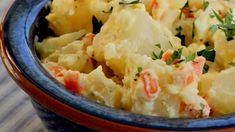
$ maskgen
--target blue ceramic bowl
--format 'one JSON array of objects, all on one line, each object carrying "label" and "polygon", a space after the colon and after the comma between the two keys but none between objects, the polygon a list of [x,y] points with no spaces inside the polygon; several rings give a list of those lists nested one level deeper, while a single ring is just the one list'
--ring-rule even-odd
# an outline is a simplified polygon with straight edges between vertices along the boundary
[{"label": "blue ceramic bowl", "polygon": [[2,33],[0,33],[2,42],[1,45],[1,55],[6,66],[13,79],[31,96],[34,101],[34,105],[37,110],[39,115],[43,120],[48,128],[52,130],[58,130],[71,131],[80,130],[89,131],[93,130],[122,131],[142,131],[165,130],[199,130],[220,129],[224,129],[226,128],[230,130],[235,126],[235,115],[228,115],[221,117],[198,119],[171,119],[163,117],[155,117],[136,114],[123,111],[100,105],[83,97],[77,96],[67,90],[49,74],[45,70],[40,63],[39,59],[37,57],[34,46],[34,36],[37,35],[41,38],[53,33],[47,28],[47,23],[44,18],[49,11],[44,7],[48,4],[49,0],[16,0],[11,7],[6,15],[2,29]]}]

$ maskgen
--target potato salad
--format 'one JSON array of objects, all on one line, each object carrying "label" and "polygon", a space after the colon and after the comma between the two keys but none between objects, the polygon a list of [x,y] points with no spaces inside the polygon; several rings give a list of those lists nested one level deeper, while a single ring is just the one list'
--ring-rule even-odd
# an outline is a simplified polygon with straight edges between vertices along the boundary
[{"label": "potato salad", "polygon": [[53,0],[50,4],[50,12],[46,17],[49,28],[53,31],[55,35],[36,42],[36,48],[42,64],[51,74],[55,78],[69,90],[78,96],[83,96],[100,104],[123,110],[140,114],[173,118],[201,118],[235,113],[235,0]]}]

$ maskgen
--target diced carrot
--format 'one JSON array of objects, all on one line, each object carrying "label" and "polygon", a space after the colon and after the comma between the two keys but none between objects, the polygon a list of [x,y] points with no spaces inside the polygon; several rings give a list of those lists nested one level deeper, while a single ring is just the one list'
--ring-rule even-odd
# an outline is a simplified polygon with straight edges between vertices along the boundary
[{"label": "diced carrot", "polygon": [[150,4],[149,3],[148,12],[151,14],[149,15],[153,15],[153,10],[157,9],[158,7],[159,9],[159,2],[158,4],[157,0],[152,0]]},{"label": "diced carrot", "polygon": [[200,78],[203,73],[203,68],[206,61],[206,59],[204,57],[200,56],[201,57],[197,57],[192,63],[194,70],[198,78]]},{"label": "diced carrot", "polygon": [[163,56],[162,60],[166,62],[170,59],[173,53],[173,52],[169,50],[167,51],[163,54]]},{"label": "diced carrot", "polygon": [[158,92],[158,88],[159,84],[158,84],[157,80],[153,79],[151,79],[151,86],[150,93],[153,94]]},{"label": "diced carrot", "polygon": [[67,89],[77,94],[80,93],[81,87],[80,89],[79,82],[79,74],[76,72],[69,72],[64,78],[64,84]]},{"label": "diced carrot", "polygon": [[[169,50],[167,51],[163,54],[162,60],[165,62],[166,62],[172,57],[173,51]],[[178,59],[174,59],[172,63],[173,64],[175,65],[176,63],[177,65]]]},{"label": "diced carrot", "polygon": [[62,71],[66,69],[65,68],[61,66],[53,66],[49,68],[49,69],[55,77],[59,77],[63,76]]},{"label": "diced carrot", "polygon": [[152,77],[151,73],[147,72],[142,72],[144,73],[141,73],[140,77],[143,82],[144,86],[145,94],[146,92],[147,97],[150,97],[151,94],[154,94],[158,92],[159,88],[159,84],[157,80],[157,79]]},{"label": "diced carrot", "polygon": [[203,57],[202,56],[198,57],[192,62],[193,70],[190,72],[185,80],[184,85],[185,83],[185,86],[189,85],[195,81],[195,77],[200,78],[203,72],[203,68],[206,61],[207,60]]},{"label": "diced carrot", "polygon": [[91,33],[87,34],[84,38],[83,36],[82,41],[85,43],[85,47],[87,47],[91,45],[92,45],[95,35]]},{"label": "diced carrot", "polygon": [[186,86],[191,84],[192,82],[193,84],[194,79],[194,75],[192,71],[187,78],[185,84]]}]

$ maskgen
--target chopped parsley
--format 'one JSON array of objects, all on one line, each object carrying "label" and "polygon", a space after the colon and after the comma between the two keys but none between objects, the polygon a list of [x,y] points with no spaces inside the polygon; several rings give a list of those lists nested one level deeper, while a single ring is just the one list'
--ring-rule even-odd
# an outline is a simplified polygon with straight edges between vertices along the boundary
[{"label": "chopped parsley", "polygon": [[177,65],[178,64],[185,61],[185,59],[181,59],[177,61]]},{"label": "chopped parsley", "polygon": [[223,19],[218,15],[220,14],[217,14],[215,10],[212,10],[214,15],[219,22],[222,23],[223,23]]},{"label": "chopped parsley", "polygon": [[137,73],[136,75],[138,78],[143,70],[143,68],[142,67],[138,67],[137,69]]},{"label": "chopped parsley", "polygon": [[201,51],[197,52],[198,57],[199,56],[201,56],[205,57],[207,61],[209,61],[214,62],[215,58],[216,52],[214,49],[207,47],[207,48]]},{"label": "chopped parsley", "polygon": [[229,65],[234,66],[235,66],[235,63],[234,62],[230,62]]},{"label": "chopped parsley", "polygon": [[209,5],[209,2],[204,0],[203,3],[203,9],[206,10]]},{"label": "chopped parsley", "polygon": [[209,65],[205,64],[203,68],[203,74],[204,74],[208,73],[209,69]]},{"label": "chopped parsley", "polygon": [[224,19],[224,20],[220,17],[218,13],[215,13],[217,12],[213,10],[213,13],[214,15],[220,23],[221,24],[216,24],[211,27],[211,29],[212,33],[216,32],[219,29],[223,31],[224,32],[228,42],[229,41],[230,41],[234,39],[235,33],[235,20],[233,20],[233,16],[234,17],[231,10],[227,13]]},{"label": "chopped parsley", "polygon": [[[152,52],[153,56],[152,58],[153,60],[162,59],[162,57],[164,53],[164,51],[162,49],[159,54],[158,56],[154,51]],[[156,44],[155,46],[159,48],[160,50],[161,48],[161,44]]]},{"label": "chopped parsley", "polygon": [[155,46],[159,48],[161,48],[161,44],[156,44]]},{"label": "chopped parsley", "polygon": [[171,65],[174,61],[176,59],[180,59],[181,57],[183,48],[182,48],[180,49],[179,49],[173,52],[172,56],[171,57],[166,63],[167,65]]},{"label": "chopped parsley", "polygon": [[197,56],[195,52],[194,54],[190,55],[191,56],[186,57],[186,62],[193,61],[194,61]]},{"label": "chopped parsley", "polygon": [[199,111],[202,116],[203,113],[203,109],[204,111],[205,105],[201,103],[200,104],[201,109]]},{"label": "chopped parsley", "polygon": [[214,13],[210,13],[210,18],[214,18],[215,17]]},{"label": "chopped parsley", "polygon": [[153,60],[162,59],[163,54],[164,54],[163,50],[161,50],[158,56],[154,51],[153,54],[152,60],[153,58]]},{"label": "chopped parsley", "polygon": [[132,4],[136,4],[141,3],[141,0],[136,0],[129,2],[124,1],[126,0],[121,0],[123,1],[119,2],[119,5],[125,5]]}]

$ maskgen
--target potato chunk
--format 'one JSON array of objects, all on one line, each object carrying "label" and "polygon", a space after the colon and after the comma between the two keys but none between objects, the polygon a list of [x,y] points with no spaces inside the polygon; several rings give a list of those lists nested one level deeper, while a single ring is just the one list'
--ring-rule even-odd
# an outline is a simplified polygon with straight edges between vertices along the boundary
[{"label": "potato chunk", "polygon": [[58,37],[50,37],[45,39],[41,42],[37,42],[36,47],[40,57],[42,58],[40,59],[43,59],[47,57],[51,54],[57,50],[58,50],[72,42],[79,39],[86,34],[86,31],[82,30],[83,31],[66,34]]},{"label": "potato chunk", "polygon": [[208,99],[209,104],[212,108],[214,110],[213,112],[220,114],[226,114],[230,113],[235,112],[235,73],[235,68],[233,67],[231,68],[221,72],[220,74],[214,82],[211,89],[209,90]]},{"label": "potato chunk", "polygon": [[111,44],[111,42],[115,46],[120,48],[125,46],[126,47],[123,51],[118,53],[117,55],[121,55],[124,52],[128,50],[129,53],[137,53],[142,55],[146,55],[152,57],[152,52],[159,50],[155,45],[157,44],[161,44],[161,47],[164,51],[168,49],[172,49],[176,45],[180,45],[180,41],[175,37],[174,38],[173,34],[157,21],[154,21],[149,14],[145,11],[141,9],[126,8],[119,11],[113,12],[109,19],[103,26],[100,33],[94,38],[94,42],[92,46],[88,48],[88,54],[94,58],[99,61],[104,61],[104,50],[106,46]]}]

